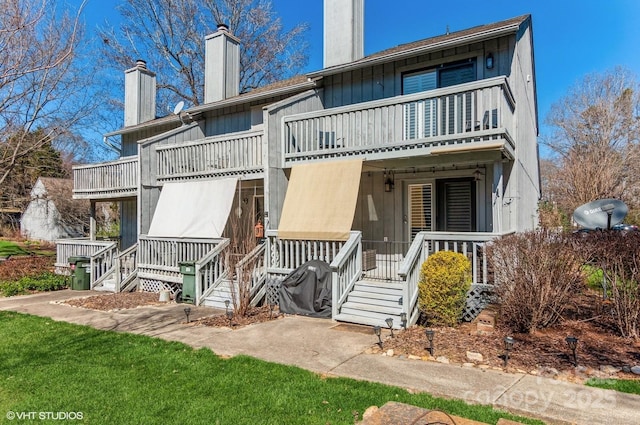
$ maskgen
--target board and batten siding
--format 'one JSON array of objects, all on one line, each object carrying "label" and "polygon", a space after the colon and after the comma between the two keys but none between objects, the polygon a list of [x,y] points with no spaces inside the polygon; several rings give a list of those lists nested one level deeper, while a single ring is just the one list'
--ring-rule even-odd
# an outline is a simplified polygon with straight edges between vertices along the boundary
[{"label": "board and batten siding", "polygon": [[266,121],[264,141],[269,143],[265,174],[265,210],[266,214],[265,221],[265,228],[274,230],[278,227],[288,183],[288,174],[283,168],[283,158],[282,143],[283,139],[282,128],[283,117],[296,114],[325,109],[322,103],[322,90],[310,90],[272,105],[265,109]]},{"label": "board and batten siding", "polygon": [[[400,60],[358,69],[324,77],[322,83],[324,89],[323,102],[325,108],[337,107],[387,98],[402,95],[402,73],[434,68],[442,65],[474,58],[477,64],[476,69],[478,80],[502,75],[509,76],[511,72],[511,65],[515,40],[514,36],[505,36],[497,39],[460,46]],[[484,65],[485,55],[491,52],[494,57],[494,67],[489,71]]]},{"label": "board and batten siding", "polygon": [[180,143],[197,140],[204,138],[203,127],[204,123],[193,123],[193,124],[178,128],[165,134],[142,142],[139,146],[140,151],[139,166],[140,179],[139,196],[139,234],[146,234],[150,226],[160,194],[160,186],[157,180],[157,154],[155,148],[157,146]]},{"label": "board and batten siding", "polygon": [[137,201],[134,197],[130,199],[122,200],[120,203],[120,250],[124,250],[137,243],[137,237],[138,233],[137,224]]}]

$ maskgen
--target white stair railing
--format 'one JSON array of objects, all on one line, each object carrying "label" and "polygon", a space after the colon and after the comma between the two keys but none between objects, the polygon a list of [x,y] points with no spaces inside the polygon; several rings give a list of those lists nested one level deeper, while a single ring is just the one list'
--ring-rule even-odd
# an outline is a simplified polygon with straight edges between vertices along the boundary
[{"label": "white stair railing", "polygon": [[362,246],[361,242],[362,236],[361,232],[357,231],[352,231],[349,238],[343,246],[338,254],[331,263],[332,273],[332,316],[334,317],[339,314],[341,306],[346,300],[347,296],[361,276],[362,272]]},{"label": "white stair railing", "polygon": [[136,278],[137,270],[137,258],[138,244],[136,243],[115,257],[115,279],[116,283],[115,288],[115,292],[121,292],[124,288],[125,290],[129,289],[129,284]]},{"label": "white stair railing", "polygon": [[[239,285],[244,284],[248,284],[247,288],[249,297],[251,298],[251,304],[253,305],[258,301],[256,296],[263,286],[266,280],[267,273],[266,266],[266,242],[263,242],[258,245],[240,261],[237,264],[235,268],[235,275]],[[244,282],[244,279],[249,279],[249,282]]]},{"label": "white stair railing", "polygon": [[228,278],[228,271],[227,249],[230,243],[230,239],[224,239],[204,256],[195,263],[195,278],[196,294],[195,305],[200,305],[207,296],[212,293],[215,288],[224,280]]},{"label": "white stair railing", "polygon": [[111,276],[115,269],[114,266],[115,262],[114,261],[118,253],[117,242],[111,242],[109,245],[91,255],[90,258],[90,273],[91,289],[93,289]]}]

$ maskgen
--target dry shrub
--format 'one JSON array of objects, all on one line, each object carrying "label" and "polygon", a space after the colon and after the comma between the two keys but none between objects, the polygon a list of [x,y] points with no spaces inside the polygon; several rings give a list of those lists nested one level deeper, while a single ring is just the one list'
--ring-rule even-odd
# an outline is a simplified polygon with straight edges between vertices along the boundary
[{"label": "dry shrub", "polygon": [[439,251],[429,256],[422,265],[420,279],[418,283],[419,293],[419,308],[431,324],[450,326],[454,326],[461,320],[466,300],[466,295],[471,285],[471,262],[462,254],[449,251]]},{"label": "dry shrub", "polygon": [[583,260],[603,270],[612,303],[612,313],[622,336],[636,338],[640,337],[640,232],[623,232],[611,231],[609,232],[593,232],[576,239],[574,244],[576,251],[583,255]]},{"label": "dry shrub", "polygon": [[39,275],[46,272],[52,272],[54,267],[53,266],[54,261],[53,257],[35,256],[22,256],[18,257],[13,257],[0,263],[0,281],[7,281],[16,280],[25,277],[31,277]]},{"label": "dry shrub", "polygon": [[573,249],[568,236],[544,230],[539,230],[506,236],[493,242],[488,249],[489,260],[493,269],[497,295],[501,304],[501,318],[505,325],[517,332],[534,332],[538,329],[547,327],[556,323],[560,320],[565,309],[573,297],[584,285],[580,268],[581,260]]}]

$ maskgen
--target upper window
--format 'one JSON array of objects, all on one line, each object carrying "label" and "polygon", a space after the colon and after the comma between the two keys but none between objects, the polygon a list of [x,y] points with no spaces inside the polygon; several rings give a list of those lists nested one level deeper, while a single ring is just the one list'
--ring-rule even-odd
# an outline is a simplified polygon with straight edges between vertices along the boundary
[{"label": "upper window", "polygon": [[440,67],[403,74],[402,83],[403,94],[409,94],[470,82],[476,80],[476,73],[475,60],[469,60],[469,61],[447,64]]}]

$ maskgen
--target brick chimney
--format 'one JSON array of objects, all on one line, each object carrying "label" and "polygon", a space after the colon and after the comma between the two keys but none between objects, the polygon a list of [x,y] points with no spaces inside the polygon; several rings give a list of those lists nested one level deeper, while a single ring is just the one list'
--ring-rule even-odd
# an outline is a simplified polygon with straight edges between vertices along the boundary
[{"label": "brick chimney", "polygon": [[324,0],[324,66],[325,68],[337,65],[346,64],[361,59],[364,55],[364,0]]},{"label": "brick chimney", "polygon": [[143,122],[155,119],[156,115],[156,78],[155,74],[147,69],[145,60],[137,60],[134,67],[125,71],[125,94],[124,117],[124,126],[130,126],[135,125]]},{"label": "brick chimney", "polygon": [[219,24],[216,32],[207,36],[205,44],[205,79],[204,102],[209,103],[226,99],[235,96],[239,94],[240,72],[240,40],[231,34],[228,27],[223,24]]}]

